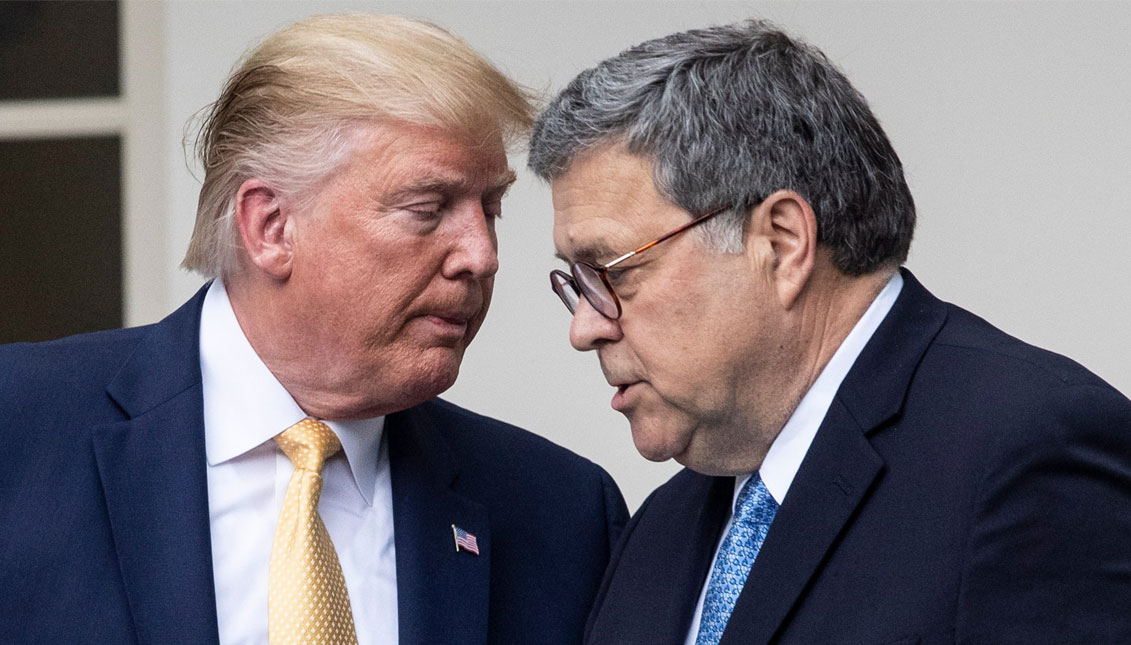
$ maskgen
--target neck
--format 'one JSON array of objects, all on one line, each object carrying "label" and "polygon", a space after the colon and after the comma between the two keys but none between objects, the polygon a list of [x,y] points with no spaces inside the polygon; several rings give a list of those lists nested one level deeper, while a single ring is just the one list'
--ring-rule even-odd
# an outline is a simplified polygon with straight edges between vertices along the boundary
[{"label": "neck", "polygon": [[814,271],[800,296],[787,314],[788,337],[796,340],[795,346],[783,348],[782,362],[793,368],[783,371],[770,401],[763,398],[759,407],[762,411],[761,423],[753,425],[763,429],[756,463],[760,463],[773,442],[829,362],[891,277],[892,271],[881,271],[864,276],[847,276],[834,269],[830,262]]},{"label": "neck", "polygon": [[[341,420],[377,417],[388,411],[366,408],[360,397],[350,391],[348,378],[340,378],[324,369],[313,369],[310,365],[331,365],[331,361],[321,360],[326,350],[308,330],[317,328],[317,321],[311,321],[306,310],[291,304],[284,285],[266,280],[259,276],[244,273],[225,277],[224,282],[235,317],[250,345],[268,369],[307,415],[323,420]],[[342,386],[327,385],[341,380]]]},{"label": "neck", "polygon": [[797,304],[795,317],[797,337],[805,340],[800,352],[798,379],[795,385],[794,407],[813,384],[849,334],[891,278],[897,269],[884,269],[862,276],[847,276],[838,271],[829,263],[823,263],[822,267],[816,270]]}]

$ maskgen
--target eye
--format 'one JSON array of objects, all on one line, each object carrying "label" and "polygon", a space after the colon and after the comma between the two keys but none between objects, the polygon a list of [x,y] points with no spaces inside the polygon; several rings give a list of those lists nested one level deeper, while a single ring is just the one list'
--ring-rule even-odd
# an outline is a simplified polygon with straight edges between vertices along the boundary
[{"label": "eye", "polygon": [[609,269],[605,272],[608,280],[613,286],[624,283],[626,279],[627,274],[631,271],[631,267],[618,267]]},{"label": "eye", "polygon": [[486,219],[491,220],[497,220],[502,218],[502,204],[501,200],[485,200],[482,204],[482,208]]},{"label": "eye", "polygon": [[410,214],[413,218],[422,222],[431,222],[441,218],[444,208],[444,204],[440,202],[424,202],[426,203],[411,204],[404,207],[404,211]]}]

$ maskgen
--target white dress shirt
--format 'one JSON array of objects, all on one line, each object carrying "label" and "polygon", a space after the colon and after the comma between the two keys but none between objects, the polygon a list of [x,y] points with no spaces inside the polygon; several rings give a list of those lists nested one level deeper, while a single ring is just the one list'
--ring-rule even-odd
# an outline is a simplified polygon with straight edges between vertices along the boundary
[{"label": "white dress shirt", "polygon": [[[892,307],[903,285],[902,276],[897,272],[881,291],[839,347],[800,402],[770,447],[758,471],[770,494],[780,506],[783,502],[795,476],[842,382],[863,349]],[[710,581],[710,573],[701,590],[685,644],[694,645],[698,634],[706,591]],[[720,536],[709,572],[713,572],[715,560],[724,537],[729,531],[733,517],[733,509],[742,487],[753,474],[736,477],[731,506],[731,513]]]},{"label": "white dress shirt", "polygon": [[[272,438],[307,416],[255,353],[239,326],[222,281],[215,280],[206,294],[201,317],[200,338],[208,492],[213,566],[220,642],[226,644],[262,644],[268,641],[268,566],[277,518],[294,467]],[[327,422],[340,440],[344,449],[326,461],[322,473],[324,484],[318,508],[342,564],[359,643],[396,643],[398,634],[396,577],[391,486],[387,442],[383,440],[384,417],[355,421]]]}]

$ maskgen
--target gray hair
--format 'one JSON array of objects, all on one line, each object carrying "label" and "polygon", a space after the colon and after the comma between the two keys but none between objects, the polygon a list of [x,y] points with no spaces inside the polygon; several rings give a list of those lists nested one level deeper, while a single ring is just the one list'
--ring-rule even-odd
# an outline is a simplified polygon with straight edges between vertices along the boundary
[{"label": "gray hair", "polygon": [[229,79],[219,99],[210,108],[195,145],[205,173],[199,199],[195,229],[182,266],[211,277],[228,275],[237,267],[238,237],[234,222],[234,198],[242,182],[257,177],[301,210],[331,174],[342,167],[360,142],[360,127],[381,120],[436,127],[467,139],[470,145],[489,143],[499,137],[512,146],[525,137],[534,119],[529,92],[515,84],[462,40],[434,24],[405,17],[366,14],[312,16],[271,35],[247,55]]},{"label": "gray hair", "polygon": [[562,176],[581,152],[602,145],[623,145],[628,152],[651,159],[656,189],[667,199],[695,215],[729,204],[732,211],[702,225],[706,242],[723,253],[741,250],[746,212],[777,190],[791,188],[812,205],[818,224],[818,241],[830,249],[835,267],[847,275],[861,275],[906,261],[915,223],[915,207],[899,159],[863,97],[819,49],[793,39],[766,21],[752,20],[744,23],[687,31],[642,43],[579,74],[549,105],[534,124],[528,167],[546,181]]}]

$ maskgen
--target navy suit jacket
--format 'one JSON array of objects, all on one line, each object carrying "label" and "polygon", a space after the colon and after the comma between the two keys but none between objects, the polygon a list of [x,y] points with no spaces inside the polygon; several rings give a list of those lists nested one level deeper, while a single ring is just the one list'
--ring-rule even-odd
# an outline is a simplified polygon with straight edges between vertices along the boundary
[{"label": "navy suit jacket", "polygon": [[[0,346],[0,638],[2,643],[215,643],[218,638],[212,568],[198,339],[203,290],[191,301],[157,325],[77,336],[51,342]],[[595,465],[528,432],[436,400],[387,416],[393,497],[400,642],[405,643],[577,643],[615,538],[628,517],[622,496],[607,474]],[[477,536],[479,555],[454,550],[452,523]]]},{"label": "navy suit jacket", "polygon": [[[901,295],[843,382],[779,510],[722,637],[722,645],[773,643],[1002,643],[1131,642],[1131,401],[1076,363],[1011,338],[970,313],[934,298],[905,270]],[[587,630],[587,642],[658,645],[683,643],[733,496],[734,477],[707,477],[685,469],[654,492],[633,517],[614,553]]]}]

